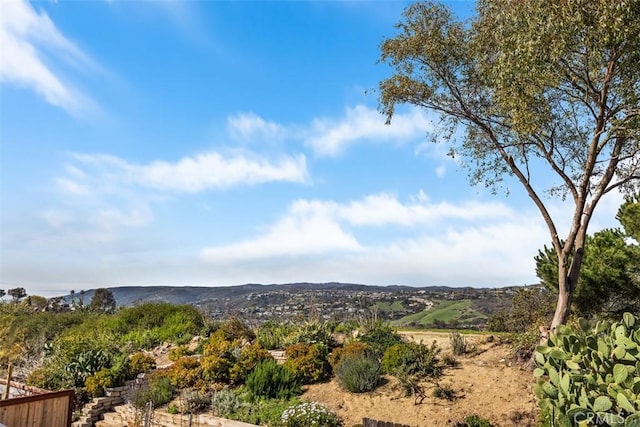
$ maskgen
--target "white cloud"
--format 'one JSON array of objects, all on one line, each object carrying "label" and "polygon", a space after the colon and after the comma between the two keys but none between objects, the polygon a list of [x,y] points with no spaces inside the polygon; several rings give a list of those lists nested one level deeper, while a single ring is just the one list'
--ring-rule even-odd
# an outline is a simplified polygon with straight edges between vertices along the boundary
[{"label": "white cloud", "polygon": [[111,230],[112,229],[123,226],[128,227],[141,227],[153,222],[153,215],[148,205],[142,204],[139,206],[131,209],[130,211],[126,212],[120,209],[110,208],[102,209],[95,213],[91,219],[92,223],[98,226],[99,229]]},{"label": "white cloud", "polygon": [[77,195],[86,195],[90,194],[90,189],[86,186],[77,181],[67,178],[61,177],[55,178],[55,187],[62,192]]},{"label": "white cloud", "polygon": [[256,260],[277,257],[295,257],[327,253],[360,251],[360,246],[354,237],[345,232],[340,225],[321,215],[301,216],[287,216],[271,227],[261,237],[225,246],[203,248],[201,255],[204,260],[214,263],[231,263]]},{"label": "white cloud", "polygon": [[67,224],[71,219],[70,215],[64,212],[53,210],[49,210],[42,213],[41,216],[45,221],[49,225],[54,228],[61,228]]},{"label": "white cloud", "polygon": [[92,65],[91,60],[59,31],[45,12],[36,12],[28,2],[19,0],[0,1],[0,46],[2,46],[2,55],[0,61],[0,80],[32,89],[52,105],[62,108],[72,115],[79,115],[95,108],[93,102],[62,77],[54,72],[48,62],[62,60],[76,68]]},{"label": "white cloud", "polygon": [[212,152],[182,159],[176,163],[158,161],[142,166],[134,166],[131,170],[133,174],[133,180],[140,184],[160,189],[167,189],[177,191],[198,192],[213,188],[224,188],[239,185],[249,185],[277,181],[283,181],[303,183],[306,179],[306,163],[304,155],[292,156],[283,156],[275,161],[238,155],[225,157],[218,153]]},{"label": "white cloud", "polygon": [[89,185],[96,187],[109,188],[114,192],[123,187],[143,187],[161,191],[195,193],[213,189],[226,188],[241,185],[252,185],[270,182],[288,182],[303,183],[307,181],[306,158],[302,155],[290,156],[284,155],[274,160],[261,157],[252,153],[244,152],[226,155],[216,152],[208,152],[189,157],[185,157],[175,162],[157,160],[147,164],[134,164],[114,156],[79,154],[73,156],[77,163],[73,167],[74,173],[65,178],[57,178],[58,186],[76,194],[82,194],[82,190]]},{"label": "white cloud", "polygon": [[377,110],[361,105],[351,108],[347,108],[343,118],[337,120],[332,118],[318,118],[312,121],[309,131],[310,135],[306,138],[306,142],[318,156],[335,156],[340,154],[350,145],[362,140],[379,141],[389,141],[397,144],[418,139],[424,136],[433,126],[425,113],[418,109],[412,109],[406,114],[400,113],[396,114],[391,124],[385,126],[385,119]]},{"label": "white cloud", "polygon": [[402,239],[372,247],[362,255],[355,256],[348,259],[346,277],[355,277],[359,271],[367,274],[361,280],[384,284],[405,283],[416,285],[432,285],[436,284],[485,286],[508,285],[517,285],[533,282],[535,276],[533,256],[546,240],[546,230],[534,215],[505,223],[495,223],[449,227],[443,230],[431,230],[420,233],[414,238]]},{"label": "white cloud", "polygon": [[456,204],[445,202],[434,204],[429,203],[426,194],[421,190],[418,195],[410,197],[411,203],[402,203],[397,197],[387,193],[377,194],[366,196],[362,199],[341,205],[331,201],[327,202],[315,200],[300,200],[293,203],[290,210],[296,215],[309,214],[316,212],[321,212],[355,226],[374,226],[397,225],[403,226],[434,225],[446,220],[457,220],[472,221],[505,218],[510,218],[514,214],[504,205],[500,203],[482,203],[473,201]]},{"label": "white cloud", "polygon": [[[245,142],[271,143],[289,140],[305,143],[317,156],[326,157],[337,156],[344,152],[349,146],[360,143],[388,143],[396,145],[414,141],[422,141],[433,129],[433,123],[425,112],[416,108],[396,113],[391,124],[385,125],[385,118],[375,109],[360,104],[353,107],[347,107],[342,117],[315,117],[307,123],[297,124],[284,124],[268,120],[252,112],[233,115],[227,118],[227,129],[230,137],[236,141]],[[427,150],[426,147],[415,153],[418,155]],[[438,152],[438,158],[445,158],[444,154]]]},{"label": "white cloud", "polygon": [[268,121],[253,113],[245,113],[228,117],[227,123],[229,132],[232,138],[238,140],[243,141],[254,140],[258,139],[262,142],[268,142],[281,140],[289,133],[285,127],[272,121]]},{"label": "white cloud", "polygon": [[[246,281],[282,281],[284,276],[291,280],[328,281],[333,280],[363,282],[374,284],[403,283],[417,285],[437,284],[470,285],[521,284],[533,277],[533,257],[535,250],[548,240],[546,230],[535,214],[529,216],[514,212],[500,203],[467,202],[458,204],[446,203],[429,204],[423,191],[406,203],[402,203],[396,198],[387,194],[372,195],[343,205],[332,201],[300,200],[292,203],[283,217],[255,238],[246,240],[240,243],[203,248],[201,255],[204,261],[235,276],[235,283]],[[414,236],[409,238],[388,232],[390,225],[409,227]],[[372,226],[387,232],[372,242],[369,236]],[[309,254],[318,255],[308,260]],[[252,271],[244,274],[243,269]]]}]

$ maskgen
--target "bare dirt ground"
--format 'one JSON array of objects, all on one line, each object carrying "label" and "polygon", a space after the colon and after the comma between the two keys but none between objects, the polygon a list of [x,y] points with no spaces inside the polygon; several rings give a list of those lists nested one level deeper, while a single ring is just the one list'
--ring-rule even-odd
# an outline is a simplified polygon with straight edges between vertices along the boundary
[{"label": "bare dirt ground", "polygon": [[[330,382],[309,386],[303,395],[303,399],[322,403],[335,412],[344,420],[346,427],[351,427],[362,423],[363,417],[420,427],[437,426],[453,426],[467,416],[475,414],[487,419],[495,426],[514,427],[536,426],[537,406],[533,391],[533,375],[509,359],[509,346],[488,341],[486,335],[465,335],[467,341],[476,345],[478,351],[476,355],[458,357],[459,365],[454,368],[447,368],[439,382],[441,386],[448,385],[455,391],[456,397],[453,401],[433,397],[434,383],[423,382],[426,397],[422,402],[414,405],[414,397],[407,396],[394,378],[388,376],[384,385],[369,393],[355,394],[344,391],[335,379]],[[450,352],[449,334],[437,332],[405,332],[407,338],[429,344],[435,340],[444,353]]]}]

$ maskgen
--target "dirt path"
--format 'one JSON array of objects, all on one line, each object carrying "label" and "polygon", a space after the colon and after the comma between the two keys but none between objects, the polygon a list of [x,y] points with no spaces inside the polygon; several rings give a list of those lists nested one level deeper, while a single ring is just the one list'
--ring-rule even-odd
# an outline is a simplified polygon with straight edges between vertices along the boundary
[{"label": "dirt path", "polygon": [[[537,407],[533,391],[533,375],[508,361],[509,350],[507,346],[489,342],[484,335],[467,335],[467,340],[477,346],[479,353],[470,357],[459,357],[460,366],[446,369],[439,385],[449,385],[458,397],[453,401],[439,399],[432,396],[434,384],[424,383],[426,397],[422,403],[415,405],[413,397],[406,397],[394,378],[388,377],[388,382],[371,393],[353,394],[342,390],[335,379],[330,382],[309,386],[302,397],[307,400],[321,402],[334,411],[345,421],[345,427],[361,424],[364,417],[421,427],[454,425],[469,415],[476,414],[491,421],[494,426],[515,427],[535,426],[536,422]],[[406,332],[408,338],[428,344],[435,340],[445,353],[450,351],[449,337],[447,333],[429,332]]]}]

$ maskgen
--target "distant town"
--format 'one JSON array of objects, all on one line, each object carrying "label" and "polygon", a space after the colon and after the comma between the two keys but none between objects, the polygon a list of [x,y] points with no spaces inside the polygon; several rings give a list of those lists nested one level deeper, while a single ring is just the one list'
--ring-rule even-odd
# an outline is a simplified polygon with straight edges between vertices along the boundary
[{"label": "distant town", "polygon": [[[520,287],[488,288],[458,288],[437,286],[420,288],[404,286],[373,286],[332,282],[328,283],[298,283],[275,285],[261,285],[253,284],[223,287],[176,287],[164,286],[107,288],[112,292],[119,307],[128,306],[151,301],[161,301],[190,304],[199,307],[208,316],[214,319],[224,319],[235,316],[251,322],[260,323],[270,320],[287,321],[298,321],[310,318],[341,321],[357,320],[360,316],[369,315],[373,312],[382,320],[389,320],[400,326],[417,328],[432,327],[482,328],[489,317],[497,311],[509,308],[513,296]],[[80,304],[80,292],[62,297],[71,306]],[[95,290],[88,290],[81,293],[84,304],[91,299]]]}]

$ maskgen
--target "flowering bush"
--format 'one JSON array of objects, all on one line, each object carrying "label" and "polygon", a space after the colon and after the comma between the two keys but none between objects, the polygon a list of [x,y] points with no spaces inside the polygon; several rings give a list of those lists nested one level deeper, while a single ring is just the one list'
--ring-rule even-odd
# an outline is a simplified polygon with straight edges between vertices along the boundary
[{"label": "flowering bush", "polygon": [[287,409],[282,413],[281,420],[284,427],[337,427],[342,426],[342,421],[333,413],[319,403],[311,402],[307,402],[295,405]]}]

